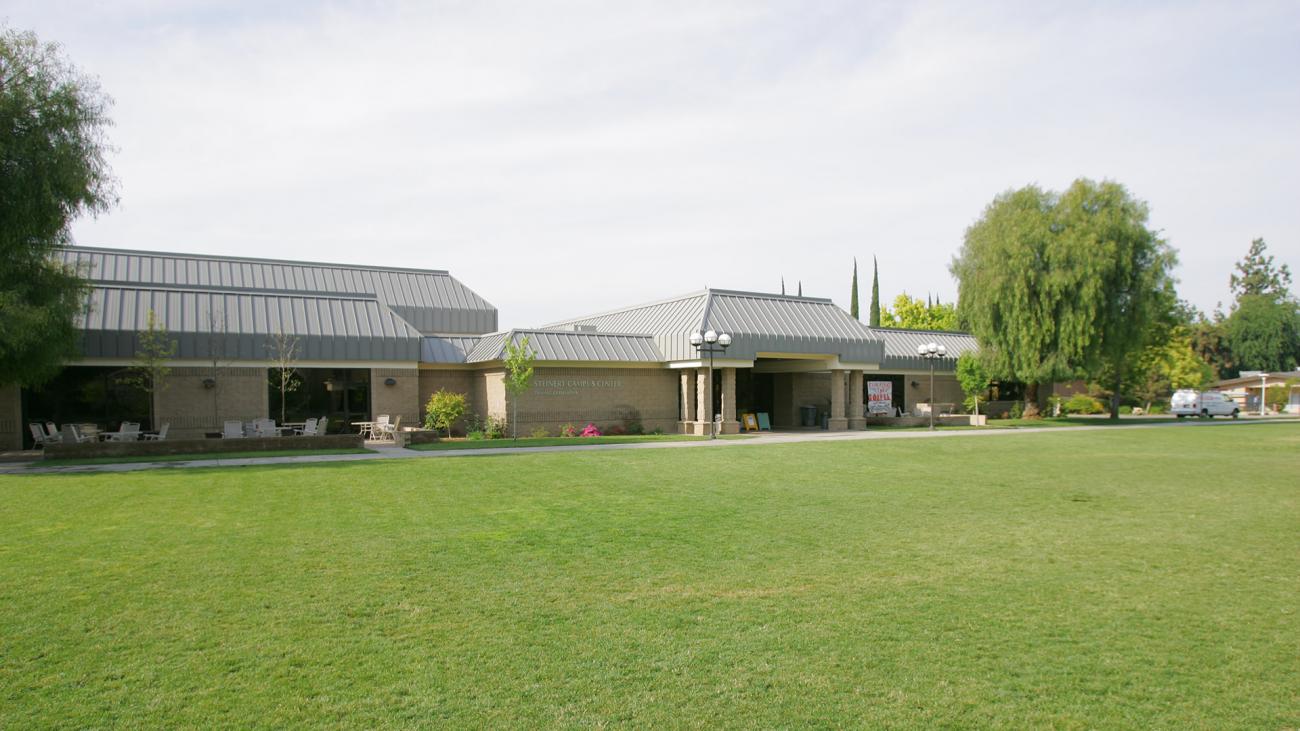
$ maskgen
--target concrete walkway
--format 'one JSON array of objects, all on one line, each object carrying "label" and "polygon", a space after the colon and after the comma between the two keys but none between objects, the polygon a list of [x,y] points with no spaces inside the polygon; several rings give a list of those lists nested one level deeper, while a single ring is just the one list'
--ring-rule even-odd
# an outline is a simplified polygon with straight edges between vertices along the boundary
[{"label": "concrete walkway", "polygon": [[111,473],[158,469],[174,469],[369,461],[395,459],[429,459],[547,453],[651,449],[723,448],[775,444],[901,439],[964,438],[1107,430],[1167,428],[1240,427],[1263,423],[1287,423],[1300,425],[1300,418],[1252,418],[1233,421],[1188,421],[1166,420],[1136,421],[1116,425],[997,428],[981,429],[915,430],[885,430],[842,432],[783,432],[752,435],[744,438],[692,441],[639,442],[620,444],[580,444],[545,447],[512,447],[424,451],[388,446],[371,445],[372,453],[210,459],[42,467],[39,462],[23,464],[0,464],[0,474],[67,474],[106,472]]}]

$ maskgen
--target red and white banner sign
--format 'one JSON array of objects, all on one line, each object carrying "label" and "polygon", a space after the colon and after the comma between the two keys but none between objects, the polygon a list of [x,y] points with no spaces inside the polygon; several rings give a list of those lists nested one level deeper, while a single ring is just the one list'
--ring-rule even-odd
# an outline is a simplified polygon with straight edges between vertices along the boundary
[{"label": "red and white banner sign", "polygon": [[893,414],[892,400],[893,384],[888,381],[869,381],[867,385],[868,407],[868,412],[874,414]]}]

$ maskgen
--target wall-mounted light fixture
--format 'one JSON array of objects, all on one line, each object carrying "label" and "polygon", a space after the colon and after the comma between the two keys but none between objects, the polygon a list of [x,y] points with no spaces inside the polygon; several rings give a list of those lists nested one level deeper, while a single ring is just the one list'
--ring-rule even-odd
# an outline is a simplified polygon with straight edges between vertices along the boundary
[{"label": "wall-mounted light fixture", "polygon": [[920,383],[918,381],[914,380],[910,382],[910,384],[913,388],[918,388],[920,387]]},{"label": "wall-mounted light fixture", "polygon": [[216,384],[216,380],[210,377],[202,379],[202,384],[203,388],[208,389],[213,389]]},{"label": "wall-mounted light fixture", "polygon": [[324,382],[324,386],[327,392],[332,392],[335,385],[333,379],[326,379]]},{"label": "wall-mounted light fixture", "polygon": [[397,382],[395,378],[391,377],[387,377],[384,381],[384,385],[389,386],[395,386]]}]

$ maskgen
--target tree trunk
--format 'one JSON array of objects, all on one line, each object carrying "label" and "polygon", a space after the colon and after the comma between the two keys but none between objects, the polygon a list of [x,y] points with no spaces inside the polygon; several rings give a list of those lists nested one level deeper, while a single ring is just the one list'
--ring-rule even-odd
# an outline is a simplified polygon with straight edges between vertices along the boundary
[{"label": "tree trunk", "polygon": [[1110,413],[1109,418],[1112,420],[1119,420],[1120,395],[1122,383],[1117,377],[1110,399]]},{"label": "tree trunk", "polygon": [[1025,403],[1022,416],[1031,419],[1040,417],[1040,412],[1038,404],[1038,397],[1039,383],[1028,383],[1025,389]]}]

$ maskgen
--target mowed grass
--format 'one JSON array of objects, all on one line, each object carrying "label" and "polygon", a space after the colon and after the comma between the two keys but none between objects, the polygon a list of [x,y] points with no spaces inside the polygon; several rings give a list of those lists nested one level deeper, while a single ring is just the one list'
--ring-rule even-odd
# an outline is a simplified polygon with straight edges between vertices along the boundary
[{"label": "mowed grass", "polygon": [[1300,720],[1300,427],[1277,424],[1019,434],[692,449],[642,450],[84,475],[0,477],[0,727],[693,727],[1294,728]]},{"label": "mowed grass", "polygon": [[247,459],[251,458],[294,457],[346,454],[363,454],[372,451],[364,448],[331,448],[327,449],[292,450],[274,450],[216,453],[202,453],[143,456],[83,458],[43,459],[33,462],[31,466],[35,468],[66,466],[132,463],[157,463],[190,461]]},{"label": "mowed grass", "polygon": [[455,439],[423,444],[409,445],[409,449],[424,451],[440,451],[476,449],[529,448],[563,446],[585,446],[604,444],[683,441],[698,441],[707,440],[708,436],[674,435],[617,435],[594,437],[529,437],[482,440]]}]

